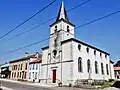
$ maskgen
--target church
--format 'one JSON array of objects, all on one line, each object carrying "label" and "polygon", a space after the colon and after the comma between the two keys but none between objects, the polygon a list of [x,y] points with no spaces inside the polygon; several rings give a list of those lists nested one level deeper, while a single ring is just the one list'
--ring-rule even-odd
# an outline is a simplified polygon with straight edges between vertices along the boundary
[{"label": "church", "polygon": [[76,39],[75,40],[74,31],[75,25],[70,22],[68,18],[66,10],[64,6],[64,3],[62,2],[60,7],[58,15],[55,22],[54,23],[50,25],[50,34],[49,45],[45,47],[42,48],[43,52],[42,53],[41,75],[41,83],[52,84],[56,84],[60,83],[63,85],[73,85],[75,84],[77,80],[89,80],[87,79],[96,80],[105,80],[114,79],[114,75],[113,62],[111,62],[110,57],[109,59],[110,54],[100,49],[88,44]]}]

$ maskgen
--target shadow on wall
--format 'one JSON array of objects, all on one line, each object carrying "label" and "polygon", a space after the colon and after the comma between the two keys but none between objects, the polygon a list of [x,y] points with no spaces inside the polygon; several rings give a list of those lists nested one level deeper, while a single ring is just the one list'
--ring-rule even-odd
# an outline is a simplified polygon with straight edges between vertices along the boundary
[{"label": "shadow on wall", "polygon": [[116,81],[111,87],[113,87],[120,88],[120,81]]}]

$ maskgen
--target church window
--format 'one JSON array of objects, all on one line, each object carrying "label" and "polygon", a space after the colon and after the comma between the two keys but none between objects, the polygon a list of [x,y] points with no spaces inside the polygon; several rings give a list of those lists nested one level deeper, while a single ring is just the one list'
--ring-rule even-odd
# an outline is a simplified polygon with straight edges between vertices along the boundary
[{"label": "church window", "polygon": [[106,64],[106,67],[107,75],[109,75],[108,64]]},{"label": "church window", "polygon": [[56,34],[57,30],[57,26],[55,26],[55,29],[54,31]]},{"label": "church window", "polygon": [[101,63],[101,72],[104,76],[104,70],[103,63]]},{"label": "church window", "polygon": [[94,55],[96,55],[96,50],[94,50]]},{"label": "church window", "polygon": [[54,58],[56,56],[57,52],[58,51],[54,50],[53,51]]},{"label": "church window", "polygon": [[88,58],[87,63],[87,70],[89,74],[91,68],[90,61]]},{"label": "church window", "polygon": [[67,32],[70,32],[69,26],[67,26]]},{"label": "church window", "polygon": [[107,58],[107,55],[105,53],[105,58]]},{"label": "church window", "polygon": [[95,73],[98,74],[98,64],[96,60],[95,63]]},{"label": "church window", "polygon": [[102,53],[100,51],[100,57],[102,57]]},{"label": "church window", "polygon": [[78,44],[78,50],[81,50],[81,46],[82,45]]},{"label": "church window", "polygon": [[88,54],[89,52],[89,48],[87,46],[86,50]]},{"label": "church window", "polygon": [[82,72],[82,58],[80,56],[78,59],[78,72]]}]

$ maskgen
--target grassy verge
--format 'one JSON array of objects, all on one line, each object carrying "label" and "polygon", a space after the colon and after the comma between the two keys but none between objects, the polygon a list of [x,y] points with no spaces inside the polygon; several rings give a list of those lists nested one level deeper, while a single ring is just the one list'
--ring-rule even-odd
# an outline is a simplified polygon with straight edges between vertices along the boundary
[{"label": "grassy verge", "polygon": [[104,81],[104,85],[101,86],[102,89],[109,87],[110,87],[116,82],[114,81],[110,82],[108,81]]}]

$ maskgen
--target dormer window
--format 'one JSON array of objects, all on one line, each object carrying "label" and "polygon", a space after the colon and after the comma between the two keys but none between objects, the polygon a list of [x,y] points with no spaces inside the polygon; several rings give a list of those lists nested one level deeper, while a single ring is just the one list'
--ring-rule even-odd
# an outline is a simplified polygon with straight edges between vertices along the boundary
[{"label": "dormer window", "polygon": [[70,32],[69,26],[67,26],[67,32]]}]

